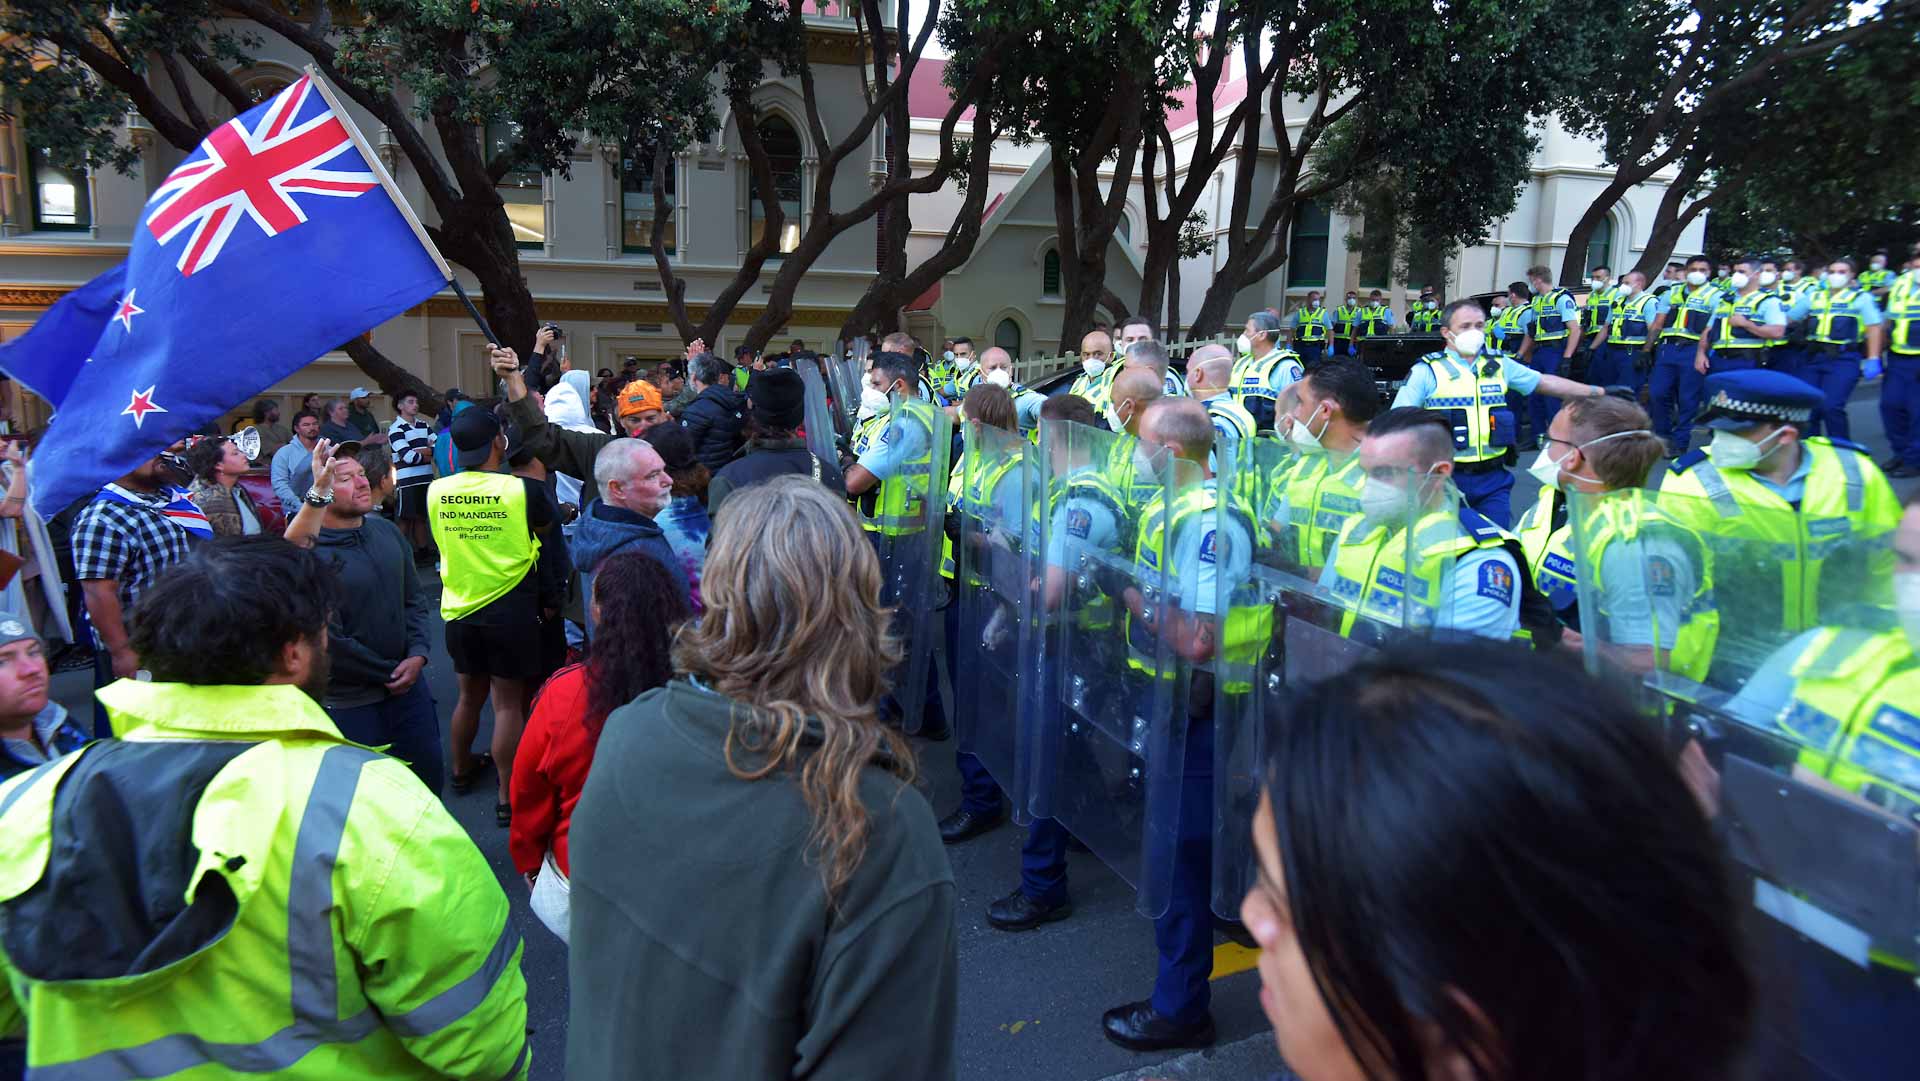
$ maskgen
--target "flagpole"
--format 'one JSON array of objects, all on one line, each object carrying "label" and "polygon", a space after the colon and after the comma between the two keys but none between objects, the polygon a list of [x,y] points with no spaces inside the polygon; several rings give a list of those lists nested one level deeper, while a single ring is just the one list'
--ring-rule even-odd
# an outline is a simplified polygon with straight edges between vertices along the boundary
[{"label": "flagpole", "polygon": [[461,285],[457,278],[450,278],[450,283],[462,303],[479,328],[492,345],[498,347],[501,343]]}]

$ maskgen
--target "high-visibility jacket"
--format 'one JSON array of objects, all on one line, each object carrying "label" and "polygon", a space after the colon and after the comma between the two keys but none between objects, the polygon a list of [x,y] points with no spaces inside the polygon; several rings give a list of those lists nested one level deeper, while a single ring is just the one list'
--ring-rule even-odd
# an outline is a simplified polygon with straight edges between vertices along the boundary
[{"label": "high-visibility jacket", "polygon": [[1603,326],[1610,326],[1612,319],[1612,308],[1619,298],[1617,283],[1595,289],[1590,293],[1582,310],[1583,322],[1585,332],[1590,335],[1596,332]]},{"label": "high-visibility jacket", "polygon": [[1897,279],[1890,289],[1886,313],[1891,353],[1903,356],[1920,356],[1920,270],[1906,272]]},{"label": "high-visibility jacket", "polygon": [[[1360,516],[1349,522],[1333,552],[1333,593],[1345,610],[1339,632],[1349,637],[1361,617],[1392,626],[1426,631],[1437,625],[1442,600],[1440,590],[1442,576],[1461,556],[1476,549],[1506,547],[1514,537],[1462,504],[1455,515],[1453,507],[1427,512],[1414,523],[1411,543],[1404,528]],[[1407,566],[1409,549],[1413,551],[1413,566]]]},{"label": "high-visibility jacket", "polygon": [[1437,385],[1422,406],[1445,416],[1453,426],[1456,463],[1472,463],[1502,456],[1514,440],[1514,419],[1507,403],[1508,385],[1500,355],[1483,353],[1467,364],[1445,351],[1428,354],[1415,363],[1428,366]]},{"label": "high-visibility jacket", "polygon": [[525,481],[510,474],[474,471],[434,480],[427,490],[430,527],[441,556],[441,617],[448,622],[471,614],[509,593],[535,568],[541,542],[530,533]]},{"label": "high-visibility jacket", "polygon": [[[1595,520],[1585,525],[1587,575],[1604,589],[1601,572],[1605,551],[1612,543],[1656,536],[1683,544],[1689,551],[1697,571],[1694,593],[1677,628],[1673,628],[1674,645],[1659,667],[1698,681],[1707,677],[1720,624],[1713,602],[1711,554],[1696,534],[1654,505],[1641,500],[1610,499],[1597,503]],[[1523,514],[1515,529],[1535,585],[1567,623],[1579,630],[1582,620],[1578,606],[1577,583],[1582,572],[1576,555],[1571,522],[1565,521],[1566,498],[1556,489],[1542,488],[1538,501]],[[1667,629],[1657,626],[1653,627],[1655,645],[1665,638]]]},{"label": "high-visibility jacket", "polygon": [[1337,339],[1350,340],[1354,337],[1354,328],[1360,318],[1362,310],[1360,306],[1343,304],[1333,311],[1334,323],[1332,336]]},{"label": "high-visibility jacket", "polygon": [[529,1061],[521,941],[498,879],[470,838],[403,763],[346,741],[316,702],[295,685],[201,686],[122,680],[97,692],[121,738],[98,742],[0,785],[0,926],[33,930],[0,935],[0,1031],[27,1037],[28,1076],[47,1081],[177,1077],[497,1079],[526,1077]]},{"label": "high-visibility jacket", "polygon": [[1217,433],[1231,440],[1251,440],[1258,430],[1255,417],[1229,395],[1223,394],[1202,401]]},{"label": "high-visibility jacket", "polygon": [[1890,269],[1883,269],[1875,270],[1870,268],[1859,273],[1858,280],[1861,288],[1871,291],[1887,287],[1894,277],[1894,272]]},{"label": "high-visibility jacket", "polygon": [[1360,336],[1368,339],[1386,333],[1390,311],[1385,304],[1365,306],[1360,312]]},{"label": "high-visibility jacket", "polygon": [[1523,314],[1529,310],[1528,305],[1508,306],[1491,318],[1486,327],[1488,343],[1495,351],[1510,353],[1517,351],[1524,335],[1521,325]]},{"label": "high-visibility jacket", "polygon": [[[1858,444],[1818,437],[1800,441],[1802,452],[1812,457],[1801,504],[1792,507],[1746,470],[1721,470],[1699,448],[1680,457],[1660,483],[1661,508],[1705,538],[1717,537],[1744,544],[1766,546],[1767,567],[1778,567],[1782,592],[1776,597],[1763,597],[1744,590],[1736,600],[1788,633],[1802,631],[1819,623],[1825,561],[1847,546],[1890,534],[1898,526],[1900,505],[1884,475]],[[1892,571],[1892,552],[1873,552],[1869,568],[1851,567],[1849,573],[1862,573],[1883,582]],[[1748,633],[1768,633],[1764,626],[1741,628]]]},{"label": "high-visibility jacket", "polygon": [[1709,345],[1715,353],[1739,353],[1750,356],[1752,351],[1765,349],[1769,344],[1769,339],[1761,337],[1750,329],[1734,326],[1731,316],[1740,315],[1758,323],[1760,306],[1771,297],[1758,289],[1745,295],[1730,295],[1723,297],[1717,311],[1713,338]]},{"label": "high-visibility jacket", "polygon": [[893,412],[882,418],[878,439],[885,440],[890,424],[919,426],[926,435],[916,457],[903,463],[899,475],[879,481],[872,502],[861,501],[861,517],[870,523],[869,530],[888,536],[922,533],[929,528],[928,501],[936,496],[933,477],[933,436],[938,426],[934,422],[935,406],[914,398],[901,398]]},{"label": "high-visibility jacket", "polygon": [[[969,506],[976,508],[993,505],[1001,485],[1021,463],[1020,459],[1011,456],[978,464],[972,477],[968,477],[965,455],[952,467],[946,495],[946,508],[948,513],[965,515]],[[956,578],[956,556],[952,538],[944,536],[941,575],[949,580]]]},{"label": "high-visibility jacket", "polygon": [[[1301,566],[1313,568],[1323,566],[1335,542],[1349,523],[1361,515],[1360,490],[1366,478],[1357,454],[1342,456],[1327,453],[1306,455],[1280,463],[1273,472],[1262,516],[1268,523],[1289,528],[1293,546],[1280,554]],[[1286,521],[1280,521],[1283,501]]]},{"label": "high-visibility jacket", "polygon": [[1441,314],[1439,309],[1429,309],[1422,307],[1409,312],[1408,319],[1410,329],[1419,333],[1435,333],[1440,324]]},{"label": "high-visibility jacket", "polygon": [[1326,324],[1327,314],[1325,308],[1305,308],[1298,313],[1298,323],[1295,333],[1295,343],[1312,344],[1322,342],[1327,339],[1328,333]]},{"label": "high-visibility jacket", "polygon": [[1230,378],[1230,389],[1234,399],[1253,397],[1273,399],[1281,390],[1304,377],[1304,370],[1297,353],[1287,348],[1276,348],[1260,358],[1246,357],[1235,362]]},{"label": "high-visibility jacket", "polygon": [[1615,346],[1640,346],[1645,344],[1648,338],[1652,317],[1649,310],[1654,305],[1654,295],[1643,291],[1628,299],[1615,298],[1612,304],[1607,344]]},{"label": "high-visibility jacket", "polygon": [[1661,335],[1661,341],[1678,340],[1697,341],[1707,330],[1713,316],[1718,309],[1723,295],[1722,291],[1710,284],[1691,289],[1681,284],[1669,297],[1670,310],[1668,322]]},{"label": "high-visibility jacket", "polygon": [[1560,301],[1571,295],[1566,288],[1556,287],[1546,293],[1535,296],[1529,301],[1535,316],[1532,334],[1536,343],[1563,341],[1569,336],[1569,328],[1560,310]]},{"label": "high-visibility jacket", "polygon": [[1100,373],[1091,375],[1084,372],[1076,377],[1068,392],[1084,399],[1092,405],[1096,413],[1103,415],[1111,402],[1111,384],[1120,366],[1110,361]]},{"label": "high-visibility jacket", "polygon": [[1843,346],[1858,345],[1862,340],[1864,328],[1854,309],[1854,303],[1862,291],[1851,287],[1837,291],[1823,287],[1810,295],[1807,319],[1807,340],[1816,343]]},{"label": "high-visibility jacket", "polygon": [[[850,441],[851,451],[856,458],[864,455],[877,443],[887,424],[888,414],[880,413],[861,420],[855,425]],[[875,513],[880,491],[876,488],[854,499],[856,507],[856,517],[862,529],[869,532],[878,532],[878,522]]]},{"label": "high-visibility jacket", "polygon": [[[1167,588],[1175,593],[1194,585],[1177,578],[1179,569],[1166,566],[1173,540],[1189,529],[1205,529],[1213,533],[1202,542],[1202,559],[1216,559],[1218,540],[1221,515],[1234,515],[1250,544],[1259,532],[1235,500],[1222,507],[1215,481],[1209,480],[1182,492],[1164,514],[1159,500],[1147,505],[1140,519],[1142,526],[1135,539],[1134,565],[1143,582],[1164,567],[1168,572]],[[1224,630],[1209,666],[1228,693],[1246,693],[1251,687],[1252,673],[1270,638],[1273,621],[1272,606],[1229,608],[1222,619]],[[1125,620],[1130,667],[1147,675],[1165,679],[1174,678],[1182,661],[1158,642],[1154,630],[1128,613]],[[1173,603],[1173,597],[1145,597],[1149,610]],[[1196,606],[1192,597],[1182,607],[1191,612]],[[1250,566],[1252,553],[1243,553]]]}]

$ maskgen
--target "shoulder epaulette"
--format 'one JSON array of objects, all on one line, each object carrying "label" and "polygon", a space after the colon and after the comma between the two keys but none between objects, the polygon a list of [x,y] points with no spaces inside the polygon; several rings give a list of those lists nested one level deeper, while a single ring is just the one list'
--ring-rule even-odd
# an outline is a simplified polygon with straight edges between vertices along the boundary
[{"label": "shoulder epaulette", "polygon": [[1461,526],[1478,540],[1496,539],[1504,536],[1504,531],[1496,524],[1468,504],[1462,502],[1458,509],[1458,518]]},{"label": "shoulder epaulette", "polygon": [[1679,457],[1670,467],[1669,471],[1673,474],[1680,474],[1708,459],[1705,448],[1696,448]]}]

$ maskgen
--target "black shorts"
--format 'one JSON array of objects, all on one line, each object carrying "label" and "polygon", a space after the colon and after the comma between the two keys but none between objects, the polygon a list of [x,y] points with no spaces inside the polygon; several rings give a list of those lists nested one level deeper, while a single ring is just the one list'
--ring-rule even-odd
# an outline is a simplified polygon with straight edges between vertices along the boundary
[{"label": "black shorts", "polygon": [[520,626],[504,623],[471,623],[466,620],[457,619],[447,623],[445,629],[446,647],[455,672],[462,675],[485,675],[496,678],[532,681],[540,679],[551,670],[550,660],[543,655],[543,645],[537,620]]},{"label": "black shorts", "polygon": [[428,483],[417,483],[397,488],[398,506],[396,517],[403,519],[419,519],[423,520],[427,518],[427,497]]}]

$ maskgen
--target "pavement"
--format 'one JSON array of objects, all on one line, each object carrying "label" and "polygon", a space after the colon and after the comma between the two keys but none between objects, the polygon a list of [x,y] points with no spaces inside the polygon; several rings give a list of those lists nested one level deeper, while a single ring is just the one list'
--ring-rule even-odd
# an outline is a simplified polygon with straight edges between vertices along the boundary
[{"label": "pavement", "polygon": [[[1109,1081],[1162,1078],[1184,1081],[1290,1081],[1258,1003],[1258,983],[1250,952],[1221,938],[1216,949],[1212,1007],[1219,1041],[1207,1051],[1143,1056],[1109,1044],[1100,1031],[1100,1015],[1105,1009],[1149,995],[1156,963],[1151,922],[1134,911],[1130,889],[1092,856],[1078,852],[1069,856],[1074,916],[1018,935],[995,930],[984,922],[985,907],[1017,886],[1021,829],[1010,824],[950,850],[959,901],[958,1075],[964,1081]],[[445,803],[488,859],[510,898],[526,944],[524,956],[535,1079],[562,1079],[568,1005],[567,948],[527,910],[527,890],[508,859],[507,832],[493,822],[494,789],[489,781],[463,797],[448,792]],[[959,782],[951,743],[916,742],[924,789],[938,815],[957,807]],[[1851,410],[1854,437],[1884,458],[1885,446],[1877,410],[1877,386],[1856,391]],[[434,620],[434,650],[426,675],[438,704],[444,732],[455,697],[453,674]],[[78,717],[91,717],[89,669],[56,674],[53,693]],[[1516,513],[1534,500],[1538,484],[1520,470],[1513,499]],[[1920,478],[1893,482],[1904,498],[1920,490]],[[492,721],[485,715],[476,748],[485,749]],[[662,1008],[672,1009],[671,988],[663,988]]]}]

